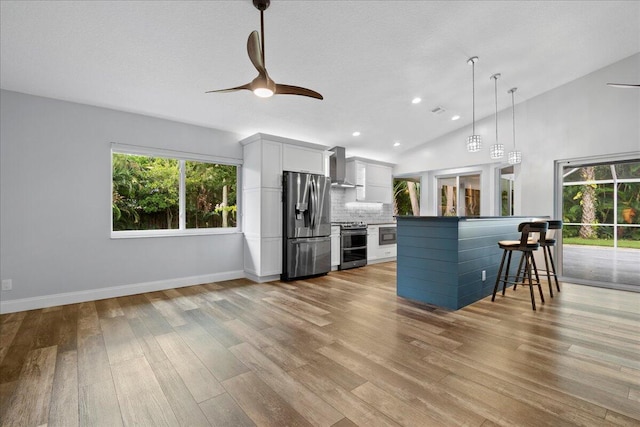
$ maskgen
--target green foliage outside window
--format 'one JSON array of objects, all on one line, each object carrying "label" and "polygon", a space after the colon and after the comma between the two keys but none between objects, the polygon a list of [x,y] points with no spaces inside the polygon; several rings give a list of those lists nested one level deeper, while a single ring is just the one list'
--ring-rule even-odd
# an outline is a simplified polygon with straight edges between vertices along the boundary
[{"label": "green foliage outside window", "polygon": [[394,179],[394,215],[399,215],[420,216],[420,184],[419,180]]},{"label": "green foliage outside window", "polygon": [[179,218],[180,208],[180,168],[185,167],[185,229],[202,228],[236,227],[236,184],[237,166],[127,154],[113,153],[112,164],[112,210],[114,231],[131,230],[163,230],[180,228]]},{"label": "green foliage outside window", "polygon": [[[563,236],[569,238],[580,238],[586,241],[596,239],[613,240],[614,227],[605,225],[617,222],[618,226],[618,240],[640,240],[640,227],[630,227],[629,224],[640,224],[640,162],[635,162],[614,164],[615,174],[618,180],[631,180],[623,182],[598,183],[594,181],[614,180],[611,165],[598,165],[581,167],[572,172],[570,167],[565,168],[565,174],[570,173],[564,180],[565,184],[576,181],[576,185],[564,185],[563,190],[563,222],[568,223],[589,223],[589,225],[576,226],[566,225],[563,229]],[[615,206],[614,198],[617,191],[617,211]]]}]

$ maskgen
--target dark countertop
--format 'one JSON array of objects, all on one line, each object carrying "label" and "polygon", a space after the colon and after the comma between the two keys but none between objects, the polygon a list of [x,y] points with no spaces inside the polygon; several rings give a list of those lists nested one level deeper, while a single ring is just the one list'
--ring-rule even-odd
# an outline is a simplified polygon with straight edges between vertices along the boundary
[{"label": "dark countertop", "polygon": [[457,222],[462,221],[485,220],[510,219],[518,219],[529,220],[545,218],[546,219],[550,217],[546,215],[532,215],[530,216],[475,216],[471,217],[443,216],[396,216],[395,219],[407,220],[448,221]]}]

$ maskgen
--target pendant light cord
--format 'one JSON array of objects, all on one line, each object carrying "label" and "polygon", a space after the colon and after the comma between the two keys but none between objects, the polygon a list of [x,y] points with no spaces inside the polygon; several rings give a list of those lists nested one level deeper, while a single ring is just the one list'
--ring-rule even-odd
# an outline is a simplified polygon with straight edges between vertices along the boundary
[{"label": "pendant light cord", "polygon": [[472,60],[472,135],[475,135],[475,61]]},{"label": "pendant light cord", "polygon": [[497,90],[497,81],[499,74],[497,74],[493,76],[494,80],[494,85],[495,105],[495,132],[496,136],[495,141],[497,145],[498,143],[498,111]]},{"label": "pendant light cord", "polygon": [[515,126],[515,108],[514,95],[517,88],[514,88],[510,90],[512,99],[512,111],[513,131],[513,145],[515,151],[516,145],[516,141],[515,137],[516,133]]}]

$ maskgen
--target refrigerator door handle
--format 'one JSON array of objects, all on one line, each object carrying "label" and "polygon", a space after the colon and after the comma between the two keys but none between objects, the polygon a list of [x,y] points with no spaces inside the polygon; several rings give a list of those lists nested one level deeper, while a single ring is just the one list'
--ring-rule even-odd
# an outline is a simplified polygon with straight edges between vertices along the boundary
[{"label": "refrigerator door handle", "polygon": [[314,185],[315,187],[315,199],[316,201],[314,209],[315,217],[315,228],[319,230],[322,214],[322,206],[320,198],[320,190],[321,192],[320,186],[318,181],[316,180]]},{"label": "refrigerator door handle", "polygon": [[319,181],[319,179],[316,183],[316,209],[315,207],[316,213],[316,226],[319,230],[321,224],[322,216],[323,203],[321,201],[321,189]]},{"label": "refrigerator door handle", "polygon": [[319,192],[319,188],[318,184],[316,180],[314,180],[314,197],[315,201],[314,206],[314,230],[318,228],[319,224],[320,216],[320,207]]},{"label": "refrigerator door handle", "polygon": [[310,197],[311,205],[310,209],[311,225],[311,231],[315,230],[316,224],[316,217],[317,205],[316,184],[314,179],[310,177]]}]

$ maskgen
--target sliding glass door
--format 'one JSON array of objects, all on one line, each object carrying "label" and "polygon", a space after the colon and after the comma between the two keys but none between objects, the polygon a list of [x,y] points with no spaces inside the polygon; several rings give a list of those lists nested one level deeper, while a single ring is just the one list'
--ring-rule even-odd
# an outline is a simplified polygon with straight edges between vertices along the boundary
[{"label": "sliding glass door", "polygon": [[513,216],[514,214],[515,180],[514,169],[513,165],[499,169],[499,184],[500,216]]},{"label": "sliding glass door", "polygon": [[562,234],[561,261],[562,276],[568,281],[631,290],[640,291],[640,159],[632,159],[590,162],[566,162],[558,164],[557,180],[561,181],[561,196],[558,204],[564,223]]},{"label": "sliding glass door", "polygon": [[481,200],[480,197],[480,174],[474,174],[472,175],[460,175],[452,177],[441,177],[437,178],[438,197],[438,216],[479,216]]}]

